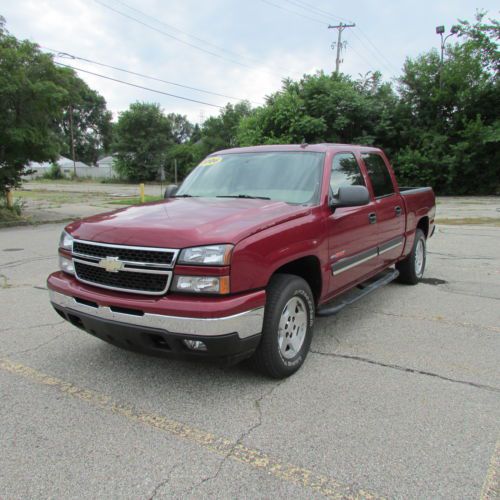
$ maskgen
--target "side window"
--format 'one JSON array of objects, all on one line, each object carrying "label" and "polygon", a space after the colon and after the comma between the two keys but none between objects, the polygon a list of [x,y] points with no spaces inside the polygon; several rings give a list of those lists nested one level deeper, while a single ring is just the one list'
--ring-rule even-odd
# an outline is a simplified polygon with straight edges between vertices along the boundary
[{"label": "side window", "polygon": [[375,153],[363,153],[362,157],[367,169],[367,171],[371,181],[375,198],[389,195],[394,193],[394,187],[392,179],[383,159],[381,156]]},{"label": "side window", "polygon": [[356,159],[352,153],[339,153],[334,156],[332,166],[330,181],[330,189],[335,197],[338,193],[339,187],[343,186],[360,185],[365,185],[363,177]]}]

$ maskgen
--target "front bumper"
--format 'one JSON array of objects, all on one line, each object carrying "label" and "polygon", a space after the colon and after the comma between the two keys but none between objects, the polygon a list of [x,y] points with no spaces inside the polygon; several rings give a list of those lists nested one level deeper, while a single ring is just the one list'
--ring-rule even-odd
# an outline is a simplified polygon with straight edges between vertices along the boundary
[{"label": "front bumper", "polygon": [[102,306],[97,303],[76,297],[71,297],[49,289],[50,300],[55,308],[80,313],[93,317],[98,320],[124,324],[132,326],[151,328],[168,332],[203,337],[212,337],[235,333],[239,338],[244,339],[260,333],[262,329],[264,311],[263,307],[224,317],[214,318],[183,317],[148,313],[133,309],[128,310],[122,307]]},{"label": "front bumper", "polygon": [[[70,277],[66,278],[55,272],[48,280],[50,300],[55,310],[65,319],[77,327],[103,340],[120,347],[162,357],[173,357],[223,358],[232,362],[250,356],[259,344],[264,314],[264,305],[224,316],[224,310],[232,311],[231,307],[222,310],[220,301],[214,302],[214,308],[222,315],[218,317],[200,317],[199,303],[193,300],[193,314],[189,316],[178,316],[158,313],[158,301],[169,302],[168,295],[157,300],[155,308],[151,307],[150,301],[143,298],[145,307],[139,308],[137,300],[130,300],[130,305],[122,295],[118,301],[109,296],[103,301],[102,290],[93,294],[92,288],[85,286],[85,290],[78,290],[79,284]],[[197,340],[205,343],[206,351],[190,350],[183,340]],[[67,279],[67,286],[75,288],[61,293],[60,281]]]}]

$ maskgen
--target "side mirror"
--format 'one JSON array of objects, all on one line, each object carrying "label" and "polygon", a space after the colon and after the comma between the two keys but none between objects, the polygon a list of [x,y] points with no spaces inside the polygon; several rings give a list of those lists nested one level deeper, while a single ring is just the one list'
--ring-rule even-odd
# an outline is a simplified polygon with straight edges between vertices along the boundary
[{"label": "side mirror", "polygon": [[333,198],[330,204],[331,208],[349,207],[367,205],[370,201],[369,192],[365,186],[340,186],[337,197]]},{"label": "side mirror", "polygon": [[175,196],[175,195],[178,190],[179,186],[175,185],[176,184],[171,184],[166,187],[164,194],[164,198],[167,199],[172,197]]}]

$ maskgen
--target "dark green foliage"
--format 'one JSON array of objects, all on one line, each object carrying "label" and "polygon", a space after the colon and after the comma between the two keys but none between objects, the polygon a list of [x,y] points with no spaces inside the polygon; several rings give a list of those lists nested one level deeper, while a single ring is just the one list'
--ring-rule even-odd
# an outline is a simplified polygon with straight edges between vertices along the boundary
[{"label": "dark green foliage", "polygon": [[73,126],[73,138],[75,146],[75,155],[76,159],[90,165],[96,163],[100,156],[109,152],[111,142],[112,126],[111,122],[112,114],[106,107],[106,100],[95,91],[89,88],[86,83],[75,75],[73,70],[66,68],[59,68],[60,84],[68,91],[62,120],[59,125],[59,130],[62,135],[63,146],[61,152],[63,156],[72,158],[70,121],[72,112]]},{"label": "dark green foliage", "polygon": [[114,165],[121,177],[134,181],[149,181],[157,178],[162,167],[166,169],[168,149],[173,144],[172,131],[172,123],[163,113],[158,104],[144,103],[133,103],[127,111],[121,113],[114,131],[115,139],[114,146],[115,156]]},{"label": "dark green foliage", "polygon": [[55,180],[62,179],[63,177],[60,166],[58,164],[54,163],[49,167],[49,169],[43,174],[43,178],[46,179]]},{"label": "dark green foliage", "polygon": [[251,108],[249,103],[244,101],[235,105],[227,104],[221,111],[218,117],[209,117],[203,124],[201,130],[201,136],[199,141],[203,157],[212,152],[219,150],[238,146],[237,131],[241,120],[251,113]]},{"label": "dark green foliage", "polygon": [[495,194],[500,186],[500,91],[498,78],[499,54],[496,44],[499,35],[498,23],[484,24],[484,14],[480,13],[474,26],[464,22],[460,23],[461,43],[448,47],[442,75],[442,87],[439,83],[440,60],[437,51],[432,51],[415,59],[406,61],[403,74],[399,81],[399,94],[398,112],[394,121],[399,129],[400,147],[396,149],[393,159],[398,176],[406,184],[430,184],[441,194]]},{"label": "dark green foliage", "polygon": [[26,166],[31,161],[42,162],[56,160],[61,153],[70,156],[70,150],[68,109],[72,104],[77,159],[94,163],[100,151],[106,150],[110,139],[111,116],[106,107],[104,99],[86,85],[72,70],[60,68],[53,63],[52,56],[42,53],[36,44],[18,40],[4,29],[5,20],[0,15],[0,195],[19,185]]},{"label": "dark green foliage", "polygon": [[35,44],[27,41],[19,41],[4,30],[4,20],[0,17],[0,195],[19,185],[22,173],[26,164],[31,161],[56,160],[60,146],[60,141],[53,124],[62,118],[62,107],[66,94],[65,90],[57,84],[58,72],[50,56],[40,53]]}]

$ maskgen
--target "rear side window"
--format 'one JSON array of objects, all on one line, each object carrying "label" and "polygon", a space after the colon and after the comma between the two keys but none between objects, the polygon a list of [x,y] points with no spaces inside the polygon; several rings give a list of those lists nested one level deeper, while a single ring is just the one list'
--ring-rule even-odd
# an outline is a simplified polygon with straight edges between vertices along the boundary
[{"label": "rear side window", "polygon": [[373,187],[374,195],[376,198],[389,195],[394,193],[394,187],[392,179],[383,158],[379,155],[374,153],[364,153],[362,156],[364,162]]},{"label": "rear side window", "polygon": [[340,186],[365,185],[363,177],[356,159],[352,153],[341,153],[334,156],[332,166],[330,181],[330,187],[334,196],[337,196]]}]

